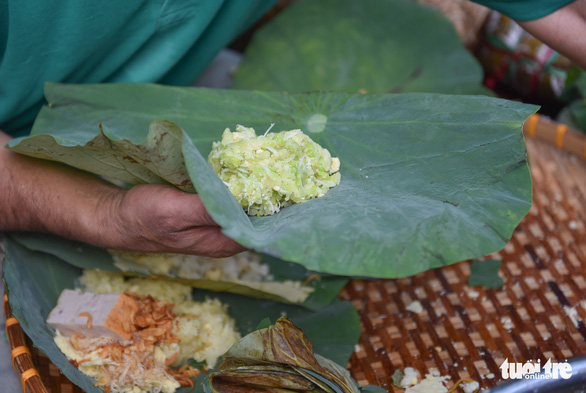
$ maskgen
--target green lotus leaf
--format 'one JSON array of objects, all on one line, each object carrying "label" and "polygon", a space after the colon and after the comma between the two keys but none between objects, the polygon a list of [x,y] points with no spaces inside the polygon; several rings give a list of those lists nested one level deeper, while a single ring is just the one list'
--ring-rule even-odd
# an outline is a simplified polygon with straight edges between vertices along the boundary
[{"label": "green lotus leaf", "polygon": [[[155,181],[183,187],[193,184],[209,213],[226,235],[247,247],[285,260],[302,264],[311,270],[335,274],[380,277],[401,277],[464,260],[483,256],[502,249],[531,205],[531,181],[521,128],[523,121],[537,109],[533,106],[489,97],[411,93],[407,94],[289,93],[181,88],[144,84],[76,85],[48,84],[45,91],[50,105],[42,110],[33,127],[32,136],[12,141],[8,146],[14,151],[36,157],[60,161],[97,174],[117,178],[134,184]],[[241,124],[263,130],[275,122],[274,131],[299,128],[341,160],[341,183],[322,197],[284,208],[277,215],[249,218],[205,160],[214,141],[219,140],[224,129]],[[151,166],[150,156],[168,157],[174,164]],[[182,180],[183,166],[189,177]]]},{"label": "green lotus leaf", "polygon": [[278,283],[289,280],[302,282],[308,279],[313,274],[300,265],[287,262],[267,256],[263,257],[263,262],[269,265],[274,279],[269,285],[262,286],[252,282],[239,281],[235,282],[203,279],[190,279],[182,276],[177,272],[170,272],[163,274],[153,273],[149,266],[138,263],[131,259],[124,259],[122,263],[114,259],[111,253],[101,248],[51,235],[26,233],[13,233],[9,237],[31,250],[53,255],[78,268],[127,273],[131,275],[146,276],[163,279],[171,279],[191,287],[213,291],[223,291],[263,299],[287,303],[297,303],[309,309],[316,310],[330,304],[349,280],[344,277],[327,275],[323,277],[317,276],[316,280],[307,282],[304,286],[311,288],[312,292],[300,303],[296,300],[308,294],[304,291],[278,285]]},{"label": "green lotus leaf", "polygon": [[489,260],[476,260],[471,263],[470,268],[470,274],[468,280],[468,286],[473,287],[481,286],[496,289],[503,287],[504,281],[499,275],[499,271],[503,260],[497,260],[491,259]]},{"label": "green lotus leaf", "polygon": [[243,59],[235,75],[233,87],[238,89],[298,92],[317,90],[335,91],[402,92],[427,92],[457,94],[492,94],[482,86],[483,74],[481,66],[472,55],[462,44],[451,22],[440,13],[428,7],[405,0],[301,0],[294,3],[256,32],[245,51]]},{"label": "green lotus leaf", "polygon": [[[45,323],[45,319],[56,304],[59,296],[63,289],[72,289],[83,270],[68,263],[53,255],[29,249],[7,237],[2,242],[5,255],[3,263],[3,275],[12,312],[29,338],[61,371],[70,380],[88,393],[99,393],[103,390],[94,386],[95,381],[83,374],[69,362],[53,341],[55,331]],[[217,298],[229,307],[229,313],[235,320],[237,328],[242,335],[252,332],[261,320],[267,317],[274,320],[285,314],[310,338],[319,352],[340,364],[347,364],[360,335],[360,322],[356,311],[349,302],[337,301],[317,312],[311,311],[299,306],[290,305],[232,294],[196,290],[193,295],[193,299]],[[202,392],[203,373],[197,380],[194,392]],[[190,388],[180,388],[177,393],[186,393]]]}]

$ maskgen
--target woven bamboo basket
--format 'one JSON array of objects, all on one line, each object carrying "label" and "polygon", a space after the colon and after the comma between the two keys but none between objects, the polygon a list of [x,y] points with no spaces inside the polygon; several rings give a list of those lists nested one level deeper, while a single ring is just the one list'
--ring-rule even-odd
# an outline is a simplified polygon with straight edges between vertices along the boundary
[{"label": "woven bamboo basket", "polygon": [[[451,377],[452,385],[460,379],[471,379],[479,382],[481,388],[489,388],[502,382],[499,366],[505,360],[523,363],[530,359],[561,361],[586,354],[586,290],[586,162],[586,136],[534,114],[524,125],[534,189],[534,205],[503,250],[488,257],[502,260],[501,274],[505,284],[501,289],[469,288],[467,284],[470,268],[470,260],[406,278],[387,280],[352,280],[341,293],[341,297],[352,302],[360,313],[363,332],[347,367],[360,384],[377,384],[392,392],[404,391],[393,386],[391,376],[395,370],[413,366],[422,375],[434,370]],[[30,393],[81,393],[81,389],[74,385],[40,352],[28,341],[17,320],[11,316],[8,299],[5,295],[4,306],[7,333],[15,370],[20,377],[24,389]],[[415,300],[421,301],[424,310],[419,313],[409,312],[405,307]]]}]

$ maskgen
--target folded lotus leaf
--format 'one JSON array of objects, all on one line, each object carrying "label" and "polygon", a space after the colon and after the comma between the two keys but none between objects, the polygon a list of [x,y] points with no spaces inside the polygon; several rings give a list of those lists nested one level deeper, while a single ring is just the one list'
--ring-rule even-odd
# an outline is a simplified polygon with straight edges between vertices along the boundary
[{"label": "folded lotus leaf", "polygon": [[[36,157],[60,161],[94,173],[133,183],[162,182],[188,190],[193,184],[211,217],[222,227],[223,233],[247,247],[285,260],[302,264],[311,270],[335,274],[380,277],[401,277],[468,259],[487,255],[504,247],[518,223],[531,207],[531,183],[521,125],[537,107],[489,97],[428,94],[361,94],[312,92],[303,94],[182,88],[144,84],[70,85],[47,84],[46,93],[50,106],[43,109],[37,119],[30,137],[13,140],[9,145],[12,150]],[[341,183],[322,197],[284,208],[277,215],[249,218],[224,184],[208,165],[205,158],[225,128],[241,124],[265,131],[271,123],[276,123],[273,131],[299,128],[341,160]]]},{"label": "folded lotus leaf", "polygon": [[[260,366],[254,370],[246,369],[237,369],[229,371],[221,372],[221,377],[214,378],[215,391],[232,391],[238,387],[244,391],[253,391],[254,387],[262,386],[263,390],[269,388],[281,389],[299,391],[312,391],[316,386],[312,382],[290,368],[282,366],[280,370],[276,370],[272,367],[264,366]],[[218,385],[222,385],[221,389]]]},{"label": "folded lotus leaf", "polygon": [[[45,323],[45,319],[56,304],[57,300],[63,289],[73,289],[82,270],[53,255],[38,251],[30,250],[7,236],[1,243],[4,250],[3,273],[12,313],[34,345],[42,351],[61,371],[70,380],[88,393],[99,393],[103,390],[94,386],[95,381],[82,373],[68,361],[55,344],[54,339],[55,331]],[[253,331],[260,321],[267,317],[274,320],[284,312],[306,332],[320,352],[340,363],[346,364],[360,335],[360,323],[356,311],[349,302],[337,302],[316,312],[301,307],[230,294],[199,290],[194,293],[194,299],[217,298],[229,307],[230,314],[235,320],[237,329],[243,335]],[[194,392],[202,392],[203,388],[200,383],[204,377],[203,373],[197,380]],[[190,388],[180,388],[177,393],[186,393]],[[336,326],[335,330],[327,329],[328,325]]]},{"label": "folded lotus leaf", "polygon": [[346,370],[332,362],[314,353],[312,344],[302,331],[285,317],[280,317],[273,326],[252,332],[235,343],[224,356],[222,362],[205,382],[206,390],[214,393],[243,392],[269,391],[296,392],[349,393],[359,392],[358,385],[349,375]]},{"label": "folded lotus leaf", "polygon": [[[53,255],[77,267],[84,269],[95,269],[107,271],[127,273],[131,275],[148,276],[153,278],[170,279],[196,288],[214,291],[228,292],[251,297],[287,303],[298,304],[309,309],[316,310],[330,304],[348,281],[346,277],[332,276],[314,276],[301,265],[290,263],[267,256],[263,256],[263,262],[269,265],[274,280],[267,282],[258,282],[239,280],[230,281],[226,280],[192,279],[184,276],[179,272],[154,273],[150,265],[140,264],[137,260],[126,254],[124,259],[112,257],[117,253],[79,242],[69,240],[52,235],[27,233],[12,233],[10,237],[31,250],[38,251]],[[154,254],[148,258],[154,259],[154,262],[160,262],[168,256]],[[288,281],[300,284],[283,284]]]}]

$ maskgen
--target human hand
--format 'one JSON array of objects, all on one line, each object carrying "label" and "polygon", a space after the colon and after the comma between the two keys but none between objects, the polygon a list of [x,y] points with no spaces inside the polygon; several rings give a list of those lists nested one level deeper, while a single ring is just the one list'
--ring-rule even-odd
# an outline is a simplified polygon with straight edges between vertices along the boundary
[{"label": "human hand", "polygon": [[0,131],[0,231],[10,232],[19,231],[50,233],[104,248],[134,251],[183,253],[215,257],[227,257],[245,249],[221,233],[221,229],[209,216],[198,195],[185,193],[171,186],[157,184],[141,185],[125,190],[92,176],[62,165],[43,160],[22,156],[1,147],[11,138]]},{"label": "human hand", "polygon": [[113,231],[108,236],[114,248],[126,250],[135,250],[159,252],[171,252],[202,255],[214,257],[226,257],[245,250],[245,248],[221,233],[221,228],[211,219],[198,195],[185,193],[171,186],[157,184],[137,185],[121,194],[112,200],[111,218],[109,227]]}]

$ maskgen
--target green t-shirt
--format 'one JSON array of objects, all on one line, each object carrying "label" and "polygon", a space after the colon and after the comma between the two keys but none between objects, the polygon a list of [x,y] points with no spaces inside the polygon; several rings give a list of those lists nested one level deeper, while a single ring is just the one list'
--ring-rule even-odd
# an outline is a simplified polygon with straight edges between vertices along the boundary
[{"label": "green t-shirt", "polygon": [[27,133],[43,102],[43,86],[46,81],[73,83],[156,82],[173,85],[187,85],[193,82],[219,50],[241,33],[272,6],[276,0],[133,0],[115,1],[77,0],[73,1],[17,0],[0,0],[0,129],[15,135]]},{"label": "green t-shirt", "polygon": [[574,1],[575,0],[472,0],[475,2],[497,11],[515,20],[522,21],[527,21],[541,18],[552,13],[562,7]]}]

